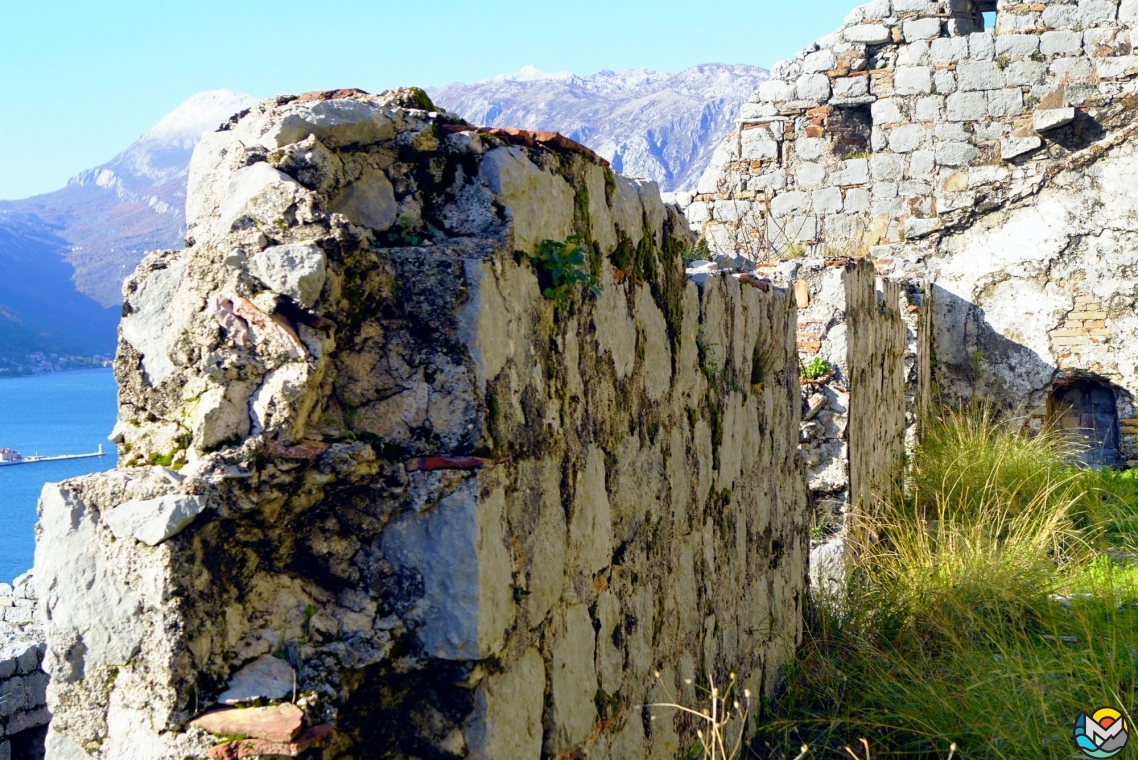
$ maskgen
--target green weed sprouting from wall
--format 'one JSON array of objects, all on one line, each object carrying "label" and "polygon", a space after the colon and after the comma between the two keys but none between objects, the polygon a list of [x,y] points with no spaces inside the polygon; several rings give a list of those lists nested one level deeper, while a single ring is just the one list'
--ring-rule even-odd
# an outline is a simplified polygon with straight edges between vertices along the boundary
[{"label": "green weed sprouting from wall", "polygon": [[808,363],[800,366],[800,376],[808,380],[816,380],[824,376],[832,370],[832,366],[829,361],[822,357],[816,357]]},{"label": "green weed sprouting from wall", "polygon": [[600,295],[599,280],[590,270],[588,258],[589,251],[584,245],[584,238],[579,235],[572,235],[563,242],[548,239],[541,242],[531,259],[545,274],[549,284],[543,283],[543,296],[561,306],[572,289],[582,286],[586,287],[595,295]]}]

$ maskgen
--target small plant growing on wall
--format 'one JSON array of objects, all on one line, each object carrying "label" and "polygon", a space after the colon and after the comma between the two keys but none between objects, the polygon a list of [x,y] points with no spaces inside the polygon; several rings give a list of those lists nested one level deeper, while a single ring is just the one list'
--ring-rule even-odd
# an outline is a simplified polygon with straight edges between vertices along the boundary
[{"label": "small plant growing on wall", "polygon": [[600,295],[599,280],[588,268],[588,249],[582,245],[584,239],[579,235],[572,235],[564,242],[547,239],[541,242],[531,260],[538,266],[544,297],[561,305],[571,290],[579,286],[587,287],[595,295]]},{"label": "small plant growing on wall", "polygon": [[800,366],[800,376],[805,379],[810,380],[816,380],[821,378],[828,374],[832,371],[832,366],[829,361],[822,357],[816,357],[808,363]]}]

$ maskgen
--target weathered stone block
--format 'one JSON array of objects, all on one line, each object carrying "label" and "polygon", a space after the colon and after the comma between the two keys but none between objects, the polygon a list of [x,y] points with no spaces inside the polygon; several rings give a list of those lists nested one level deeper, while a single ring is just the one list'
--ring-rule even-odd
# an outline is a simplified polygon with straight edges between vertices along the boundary
[{"label": "weathered stone block", "polygon": [[1118,4],[1109,0],[1079,0],[1078,7],[1078,20],[1081,25],[1088,26],[1111,23],[1115,20],[1118,12]]},{"label": "weathered stone block", "polygon": [[915,120],[920,121],[929,121],[933,122],[943,120],[945,101],[945,97],[937,95],[928,97],[918,98],[915,103],[913,109],[913,115]]},{"label": "weathered stone block", "polygon": [[1078,10],[1076,6],[1071,4],[1050,4],[1042,13],[1041,17],[1043,22],[1052,29],[1067,30],[1079,25]]},{"label": "weathered stone block", "polygon": [[835,58],[833,53],[828,50],[820,50],[820,51],[807,55],[803,61],[803,71],[807,73],[823,73],[835,67]]},{"label": "weathered stone block", "polygon": [[[250,259],[250,271],[275,291],[291,297],[304,308],[313,308],[318,301],[326,279],[326,256],[319,246],[311,242],[270,247],[253,255]],[[395,220],[393,216],[387,226],[393,224]]]},{"label": "weathered stone block", "polygon": [[937,18],[923,18],[903,22],[903,30],[905,41],[911,43],[918,40],[934,39],[940,36],[942,31],[941,20]]},{"label": "weathered stone block", "polygon": [[117,539],[132,537],[150,546],[155,546],[180,532],[188,525],[206,508],[207,502],[203,496],[172,495],[148,500],[132,500],[109,510],[103,515],[103,519]]},{"label": "weathered stone block", "polygon": [[1063,55],[1080,52],[1083,44],[1083,32],[1071,31],[1052,31],[1043,33],[1040,38],[1040,52],[1046,55]]},{"label": "weathered stone block", "polygon": [[943,143],[936,146],[936,160],[938,165],[947,166],[960,166],[967,165],[979,155],[977,148],[969,143]]},{"label": "weathered stone block", "polygon": [[929,67],[918,66],[914,67],[901,67],[895,70],[894,84],[896,95],[910,95],[927,94],[932,91],[932,71]]},{"label": "weathered stone block", "polygon": [[933,63],[946,64],[956,63],[969,57],[968,37],[941,37],[930,41],[930,58]]},{"label": "weathered stone block", "polygon": [[898,153],[907,153],[918,149],[927,143],[929,136],[929,131],[925,127],[918,125],[905,125],[892,129],[889,134],[889,148]]},{"label": "weathered stone block", "polygon": [[868,76],[852,76],[850,77],[839,77],[832,80],[833,94],[834,98],[854,98],[868,95],[869,80]]},{"label": "weathered stone block", "polygon": [[1037,137],[1026,137],[1020,138],[1012,137],[1001,140],[1001,158],[1008,160],[1012,159],[1038,149],[1042,144],[1041,138]]},{"label": "weathered stone block", "polygon": [[540,756],[542,743],[542,713],[545,689],[545,667],[538,650],[530,649],[519,659],[513,670],[487,677],[480,685],[476,694],[476,706],[464,732],[470,760],[495,760],[502,757],[534,758]]},{"label": "weathered stone block", "polygon": [[1124,56],[1101,58],[1097,60],[1097,73],[1099,77],[1107,79],[1128,77],[1138,72],[1138,56]]},{"label": "weathered stone block", "polygon": [[794,211],[808,207],[810,196],[806,193],[799,191],[784,192],[771,201],[770,209],[773,216],[784,216]]},{"label": "weathered stone block", "polygon": [[870,160],[872,174],[878,184],[884,181],[896,181],[903,178],[906,162],[905,157],[901,155],[888,153],[875,153]]},{"label": "weathered stone block", "polygon": [[843,200],[841,189],[837,187],[829,187],[814,191],[812,195],[812,207],[815,213],[822,214],[834,214],[838,213],[842,210]]},{"label": "weathered stone block", "polygon": [[948,120],[957,122],[966,121],[976,121],[986,117],[988,101],[984,92],[958,92],[948,95],[947,100],[947,108],[946,112]]},{"label": "weathered stone block", "polygon": [[787,82],[776,79],[771,79],[761,84],[758,91],[760,97],[765,101],[782,102],[794,99],[796,90],[795,85]]},{"label": "weathered stone block", "polygon": [[958,88],[963,92],[1001,89],[1004,85],[1004,79],[1001,71],[995,63],[988,61],[973,61],[961,63],[956,70]]},{"label": "weathered stone block", "polygon": [[930,180],[935,171],[936,159],[936,152],[928,150],[920,150],[912,152],[910,159],[908,178],[926,181]]},{"label": "weathered stone block", "polygon": [[995,52],[997,56],[1027,57],[1040,50],[1040,36],[1033,34],[1006,34],[995,37]]},{"label": "weathered stone block", "polygon": [[802,188],[813,188],[821,186],[826,177],[826,170],[819,163],[807,162],[800,165],[795,172],[795,176],[797,185]]},{"label": "weathered stone block", "polygon": [[1024,106],[1022,90],[1013,88],[988,92],[988,114],[995,118],[1004,118],[1018,115],[1023,112]]},{"label": "weathered stone block", "polygon": [[994,35],[990,32],[984,32],[980,33],[973,33],[968,36],[969,44],[969,53],[971,58],[977,61],[991,61],[995,55],[995,46]]},{"label": "weathered stone block", "polygon": [[955,72],[944,70],[937,70],[934,74],[934,87],[936,92],[940,94],[944,95],[957,91]]},{"label": "weathered stone block", "polygon": [[[1060,58],[1052,62],[1049,67],[1050,74],[1058,81],[1063,82],[1067,85],[1090,83],[1095,74],[1095,70],[1090,61],[1083,58]],[[1112,65],[1108,64],[1108,68]]]},{"label": "weathered stone block", "polygon": [[798,98],[805,101],[824,101],[829,99],[831,92],[830,79],[824,74],[805,74],[797,80],[796,93]]},{"label": "weathered stone block", "polygon": [[1046,79],[1047,69],[1046,64],[1035,61],[1013,61],[1005,68],[1004,75],[1006,84],[1013,87],[1032,86],[1038,85]]},{"label": "weathered stone block", "polygon": [[511,590],[511,563],[503,543],[504,494],[494,493],[483,506],[474,488],[477,481],[470,481],[468,486],[442,499],[434,509],[425,514],[411,513],[394,522],[383,536],[383,551],[398,571],[414,573],[422,577],[424,592],[418,639],[429,656],[451,660],[477,660],[496,654],[503,647],[506,628],[513,623],[515,613]]},{"label": "weathered stone block", "polygon": [[871,196],[868,190],[863,188],[856,188],[846,191],[844,206],[846,211],[850,213],[860,213],[868,211],[871,206]]},{"label": "weathered stone block", "polygon": [[1067,108],[1035,110],[1033,117],[1033,124],[1035,131],[1043,133],[1050,130],[1060,128],[1073,122],[1076,115],[1075,108]]},{"label": "weathered stone block", "polygon": [[872,104],[871,109],[872,118],[875,125],[886,125],[899,123],[905,120],[902,114],[899,101],[891,99],[881,99]]},{"label": "weathered stone block", "polygon": [[869,178],[869,160],[864,158],[847,160],[842,162],[843,169],[833,177],[833,184],[841,186],[868,184]]},{"label": "weathered stone block", "polygon": [[885,44],[893,40],[889,29],[883,25],[877,24],[863,24],[847,28],[842,32],[847,42],[858,44],[877,45]]},{"label": "weathered stone block", "polygon": [[779,155],[778,143],[773,140],[768,130],[762,129],[749,129],[743,131],[740,137],[741,149],[741,157],[747,161],[774,159]]}]

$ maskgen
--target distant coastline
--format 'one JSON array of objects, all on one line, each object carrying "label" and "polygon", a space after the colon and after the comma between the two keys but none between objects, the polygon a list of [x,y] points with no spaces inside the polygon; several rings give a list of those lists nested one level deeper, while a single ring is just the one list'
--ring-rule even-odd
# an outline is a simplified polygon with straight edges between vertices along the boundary
[{"label": "distant coastline", "polygon": [[6,378],[36,376],[54,373],[104,368],[109,368],[113,366],[114,355],[83,356],[48,354],[37,352],[21,357],[0,357],[0,379]]}]

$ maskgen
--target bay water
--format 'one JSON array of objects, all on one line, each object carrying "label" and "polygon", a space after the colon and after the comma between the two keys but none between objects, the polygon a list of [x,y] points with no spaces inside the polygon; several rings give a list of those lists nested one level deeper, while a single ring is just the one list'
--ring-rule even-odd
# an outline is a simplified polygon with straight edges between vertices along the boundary
[{"label": "bay water", "polygon": [[114,425],[116,414],[116,383],[111,369],[97,369],[0,380],[0,448],[15,449],[25,456],[37,454],[46,456],[95,452],[102,443],[105,457],[0,467],[0,582],[7,582],[31,568],[34,554],[34,529],[38,497],[44,484],[114,468],[116,464],[115,448],[107,439]]}]

